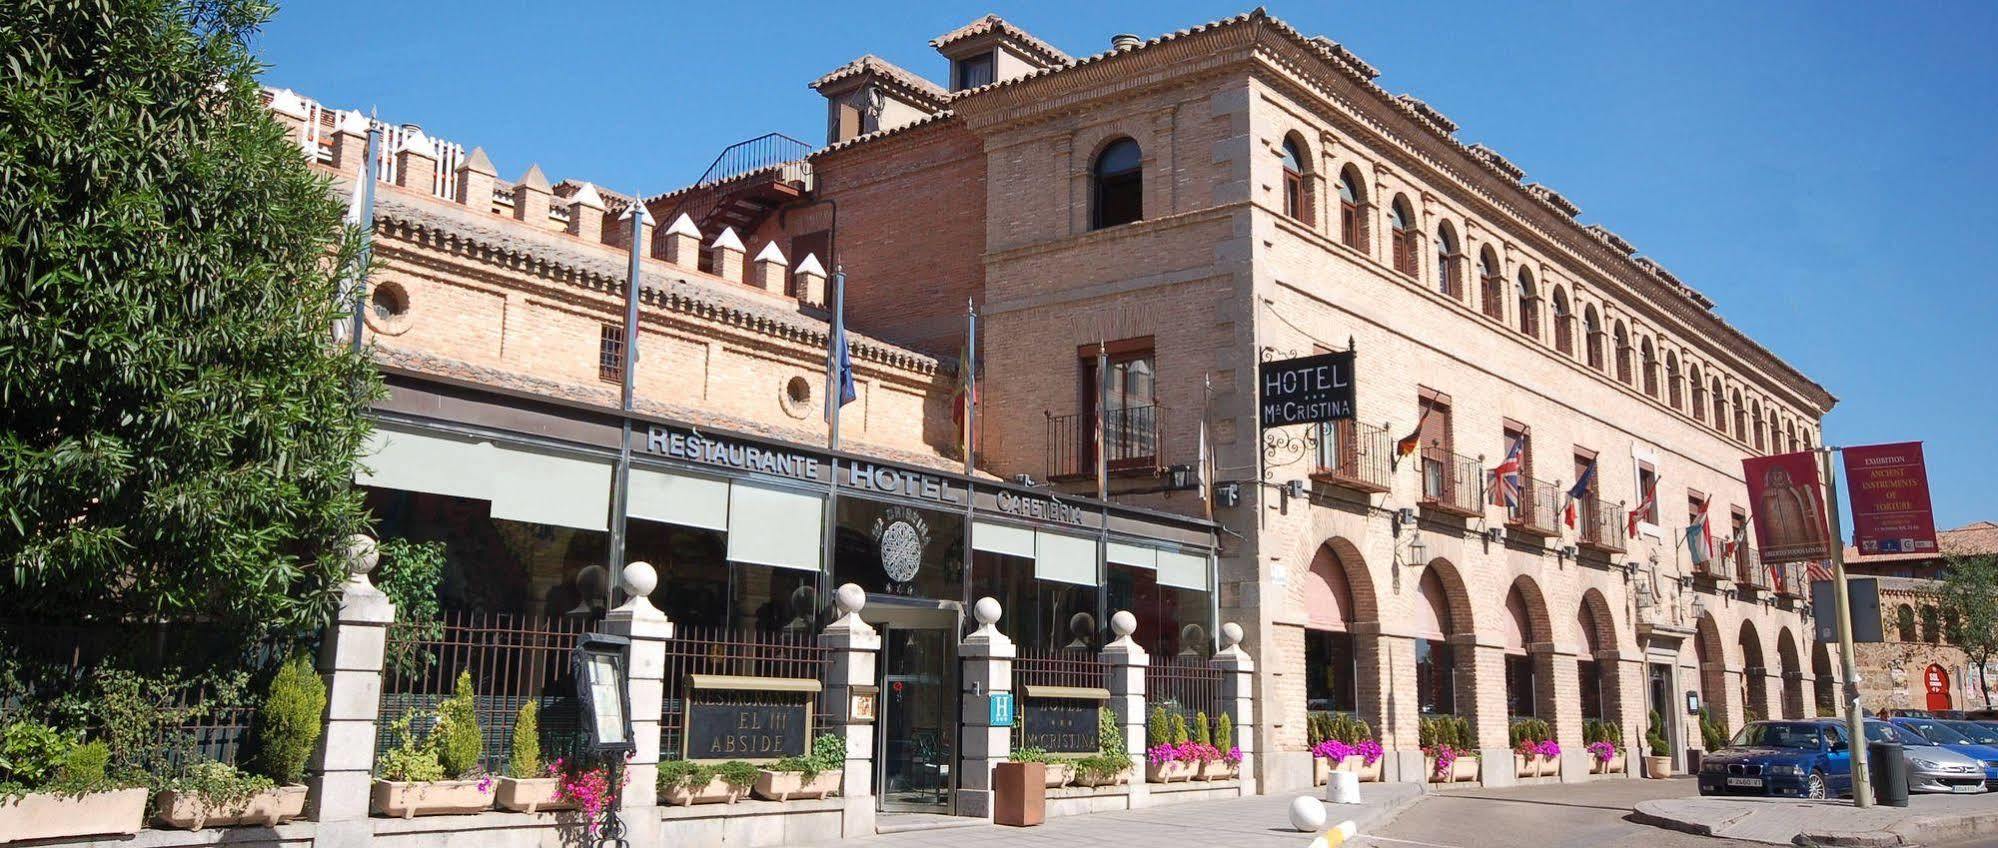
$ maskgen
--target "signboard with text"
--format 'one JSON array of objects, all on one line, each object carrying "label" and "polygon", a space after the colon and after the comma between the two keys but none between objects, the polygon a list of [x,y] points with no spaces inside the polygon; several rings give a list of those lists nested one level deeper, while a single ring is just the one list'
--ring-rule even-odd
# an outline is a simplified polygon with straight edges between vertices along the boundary
[{"label": "signboard with text", "polygon": [[1020,744],[1024,747],[1036,747],[1051,753],[1097,753],[1099,746],[1099,701],[1064,698],[1029,698],[1023,702],[1020,712]]},{"label": "signboard with text", "polygon": [[1761,561],[1770,565],[1792,562],[1825,560],[1831,556],[1824,496],[1816,452],[1802,452],[1743,459],[1743,467],[1749,496],[1751,516]]},{"label": "signboard with text", "polygon": [[1261,428],[1349,419],[1355,417],[1354,352],[1335,352],[1262,363],[1259,372],[1259,404]]},{"label": "signboard with text", "polygon": [[1853,543],[1862,555],[1885,554],[1936,554],[1938,550],[1921,442],[1846,447],[1843,452],[1853,527]]}]

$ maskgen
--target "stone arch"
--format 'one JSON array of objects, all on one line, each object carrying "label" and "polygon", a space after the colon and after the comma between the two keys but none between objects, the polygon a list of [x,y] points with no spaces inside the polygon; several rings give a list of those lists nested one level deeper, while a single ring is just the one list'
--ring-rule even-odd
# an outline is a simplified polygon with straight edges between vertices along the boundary
[{"label": "stone arch", "polygon": [[1306,617],[1312,627],[1344,630],[1354,623],[1379,622],[1378,600],[1373,591],[1372,580],[1366,564],[1356,545],[1342,537],[1334,537],[1320,545],[1311,562],[1305,581]]},{"label": "stone arch", "polygon": [[1803,680],[1804,673],[1794,634],[1789,626],[1780,626],[1777,636],[1777,649],[1782,677],[1781,690],[1782,717],[1789,719],[1807,718]]},{"label": "stone arch", "polygon": [[[1413,637],[1419,638],[1417,664],[1417,709],[1452,713],[1465,717],[1474,728],[1479,727],[1480,688],[1491,685],[1477,673],[1478,661],[1477,630],[1465,582],[1454,565],[1439,557],[1423,568],[1418,583]],[[1438,664],[1438,657],[1448,658],[1447,665]],[[1421,652],[1428,651],[1427,666]],[[1447,686],[1448,700],[1441,696]]]},{"label": "stone arch", "polygon": [[1445,637],[1473,637],[1477,632],[1470,596],[1465,582],[1459,570],[1447,559],[1439,557],[1432,560],[1424,570],[1424,578],[1434,575],[1443,595],[1447,618],[1442,632]]},{"label": "stone arch", "polygon": [[1742,620],[1738,639],[1738,649],[1742,658],[1742,672],[1743,680],[1741,695],[1744,723],[1751,717],[1773,718],[1767,683],[1768,669],[1759,633],[1752,620]]},{"label": "stone arch", "polygon": [[1554,660],[1553,626],[1544,596],[1537,582],[1527,575],[1519,575],[1509,585],[1504,598],[1502,630],[1504,634],[1505,675],[1508,715],[1529,715],[1544,719],[1559,733],[1557,701],[1554,690]]},{"label": "stone arch", "polygon": [[[1584,591],[1577,608],[1578,680],[1583,690],[1583,719],[1597,718],[1621,726],[1627,721],[1623,711],[1622,684],[1619,665],[1621,658],[1613,609],[1601,591],[1592,587]],[[1589,710],[1592,700],[1596,710]]]},{"label": "stone arch", "polygon": [[1837,713],[1838,700],[1834,670],[1835,666],[1829,645],[1819,644],[1810,650],[1816,708],[1821,713]]},{"label": "stone arch", "polygon": [[1694,648],[1700,672],[1698,676],[1701,703],[1707,706],[1713,719],[1731,729],[1734,725],[1733,705],[1737,702],[1727,691],[1727,667],[1725,646],[1717,621],[1712,613],[1708,612],[1700,617],[1695,629]]}]

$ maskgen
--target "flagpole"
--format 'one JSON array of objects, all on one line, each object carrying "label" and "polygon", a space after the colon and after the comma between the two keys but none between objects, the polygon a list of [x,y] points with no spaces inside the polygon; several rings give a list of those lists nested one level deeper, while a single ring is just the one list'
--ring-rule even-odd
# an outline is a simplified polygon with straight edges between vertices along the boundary
[{"label": "flagpole", "polygon": [[1095,469],[1097,500],[1107,502],[1108,497],[1107,484],[1107,449],[1108,445],[1107,414],[1109,367],[1107,344],[1099,333],[1097,361],[1097,397],[1095,421]]},{"label": "flagpole", "polygon": [[352,296],[350,338],[351,349],[358,354],[362,349],[362,334],[364,327],[364,312],[366,301],[366,274],[372,255],[372,235],[379,154],[382,135],[379,122],[370,119],[362,177],[362,204],[358,225],[361,235],[361,244],[357,255],[356,268],[349,289]]},{"label": "flagpole", "polygon": [[844,376],[840,367],[840,348],[848,344],[845,334],[843,318],[843,308],[845,277],[842,266],[836,264],[834,276],[833,342],[828,346],[827,416],[829,423],[829,450],[838,451],[840,444],[840,422],[843,399]]},{"label": "flagpole", "polygon": [[964,424],[962,434],[964,450],[964,473],[967,478],[973,477],[975,467],[974,444],[976,429],[977,393],[976,349],[977,339],[977,315],[973,301],[967,297],[967,338],[964,361],[959,364],[964,373],[959,376],[966,388]]},{"label": "flagpole", "polygon": [[1848,696],[1845,718],[1851,745],[1852,788],[1854,807],[1867,808],[1874,804],[1872,788],[1868,780],[1869,767],[1860,699],[1851,614],[1851,606],[1844,567],[1842,529],[1839,517],[1839,495],[1836,474],[1831,458],[1837,448],[1826,446],[1816,450],[1827,495],[1826,499],[1827,545],[1832,563],[1841,666]]},{"label": "flagpole", "polygon": [[638,361],[639,309],[642,280],[641,258],[643,225],[650,215],[641,204],[641,195],[635,193],[626,213],[631,222],[627,284],[620,365],[621,377],[621,439],[615,474],[610,525],[608,583],[606,590],[606,608],[614,605],[621,582],[618,578],[626,558],[628,497],[631,461],[632,417],[635,411],[635,369]]}]

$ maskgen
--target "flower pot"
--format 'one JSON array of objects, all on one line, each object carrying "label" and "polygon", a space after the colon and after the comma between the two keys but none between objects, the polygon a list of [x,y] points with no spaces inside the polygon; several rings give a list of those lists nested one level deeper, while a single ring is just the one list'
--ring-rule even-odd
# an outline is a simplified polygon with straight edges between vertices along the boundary
[{"label": "flower pot", "polygon": [[1427,782],[1438,783],[1450,782],[1453,778],[1452,773],[1448,771],[1439,774],[1437,758],[1426,754],[1423,758],[1424,764],[1424,772]]},{"label": "flower pot", "polygon": [[1344,757],[1336,770],[1354,772],[1358,774],[1360,782],[1377,782],[1381,780],[1384,758],[1376,758],[1373,763],[1368,764],[1364,755],[1355,754]]},{"label": "flower pot", "polygon": [[1542,777],[1559,776],[1561,768],[1559,756],[1550,756],[1535,754],[1537,775]]},{"label": "flower pot", "polygon": [[74,796],[34,793],[0,800],[0,843],[36,839],[47,839],[102,835],[128,835],[137,832],[143,825],[148,791],[143,788],[129,788]]},{"label": "flower pot", "polygon": [[406,819],[421,815],[460,814],[480,812],[492,808],[491,786],[483,786],[489,779],[416,782],[378,780],[374,782],[373,803],[375,811],[386,816]]},{"label": "flower pot", "polygon": [[292,820],[302,814],[307,796],[307,786],[295,784],[265,790],[254,794],[242,802],[225,806],[206,806],[196,795],[173,790],[162,791],[157,798],[157,822],[164,826],[195,830],[207,827],[221,827],[248,824],[272,826]]},{"label": "flower pot", "polygon": [[1646,756],[1644,760],[1644,767],[1647,776],[1653,779],[1664,779],[1670,777],[1672,773],[1672,765],[1670,756]]},{"label": "flower pot", "polygon": [[694,804],[719,803],[734,804],[748,792],[748,787],[737,788],[715,775],[704,785],[691,789],[676,786],[666,789],[660,798],[661,803],[671,806],[690,806]]},{"label": "flower pot", "polygon": [[1326,785],[1329,781],[1329,776],[1334,767],[1328,758],[1313,756],[1313,777],[1314,785]]},{"label": "flower pot", "polygon": [[1523,778],[1529,778],[1538,776],[1538,768],[1537,755],[1514,753],[1513,755],[1516,777]]},{"label": "flower pot", "polygon": [[1461,755],[1453,762],[1452,775],[1452,781],[1474,781],[1478,779],[1479,775],[1480,762],[1478,757]]},{"label": "flower pot", "polygon": [[1079,769],[1075,772],[1073,783],[1078,786],[1087,787],[1115,786],[1125,783],[1128,778],[1128,771],[1121,771],[1112,775],[1104,775],[1085,773]]},{"label": "flower pot", "polygon": [[1045,778],[1045,787],[1051,789],[1064,787],[1075,779],[1075,767],[1069,763],[1047,763],[1044,770]]},{"label": "flower pot", "polygon": [[843,771],[823,771],[810,780],[806,780],[802,772],[786,772],[761,770],[753,788],[756,795],[769,800],[782,801],[793,799],[819,799],[827,797],[840,789]]},{"label": "flower pot", "polygon": [[558,798],[560,781],[553,777],[525,779],[502,776],[499,780],[495,794],[496,803],[502,809],[510,811],[532,813],[539,811],[569,810],[578,809],[579,803],[572,799]]},{"label": "flower pot", "polygon": [[1223,760],[1216,760],[1199,763],[1198,779],[1204,781],[1215,781],[1232,779],[1236,772],[1236,766]]},{"label": "flower pot", "polygon": [[1172,761],[1158,764],[1148,763],[1146,770],[1146,781],[1152,783],[1169,783],[1190,780],[1197,774],[1199,764],[1180,761]]}]

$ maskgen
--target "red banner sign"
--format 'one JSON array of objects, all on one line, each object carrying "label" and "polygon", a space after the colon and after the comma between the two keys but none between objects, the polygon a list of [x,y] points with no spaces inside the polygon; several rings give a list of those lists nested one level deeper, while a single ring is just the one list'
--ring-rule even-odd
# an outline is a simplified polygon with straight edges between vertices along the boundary
[{"label": "red banner sign", "polygon": [[1843,453],[1853,524],[1853,542],[1862,555],[1897,553],[1936,554],[1938,550],[1921,442],[1909,442],[1844,448]]},{"label": "red banner sign", "polygon": [[1830,554],[1825,506],[1817,454],[1806,451],[1772,456],[1745,458],[1743,464],[1760,559],[1765,564],[1829,559]]}]

